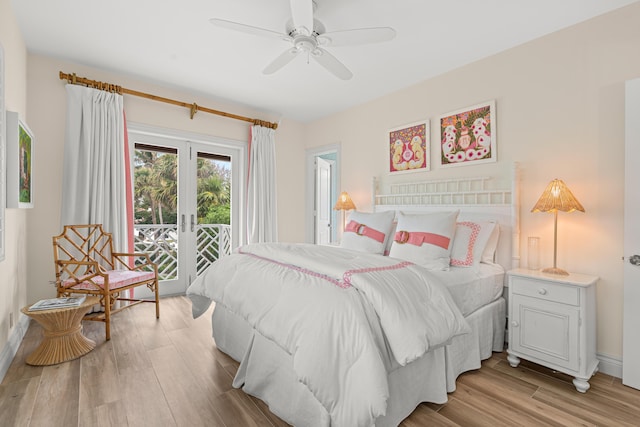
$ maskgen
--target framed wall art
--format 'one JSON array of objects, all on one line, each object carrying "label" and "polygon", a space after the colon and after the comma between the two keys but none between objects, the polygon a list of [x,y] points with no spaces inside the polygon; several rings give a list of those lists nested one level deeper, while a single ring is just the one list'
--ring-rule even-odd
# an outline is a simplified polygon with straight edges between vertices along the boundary
[{"label": "framed wall art", "polygon": [[429,171],[431,166],[429,137],[430,133],[429,121],[425,120],[394,128],[389,131],[388,136],[389,172],[392,173],[425,171]]},{"label": "framed wall art", "polygon": [[450,166],[469,165],[497,161],[496,138],[495,132],[496,128],[495,102],[494,100],[448,113],[440,117],[440,160],[442,166]]},{"label": "framed wall art", "polygon": [[31,208],[34,206],[33,181],[33,171],[34,139],[33,134],[27,125],[21,120],[16,112],[6,111],[6,204],[7,208]]}]

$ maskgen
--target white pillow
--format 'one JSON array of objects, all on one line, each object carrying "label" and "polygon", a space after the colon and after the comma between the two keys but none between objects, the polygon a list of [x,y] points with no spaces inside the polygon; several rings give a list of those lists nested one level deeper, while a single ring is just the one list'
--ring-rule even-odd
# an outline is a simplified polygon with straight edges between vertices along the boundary
[{"label": "white pillow", "polygon": [[426,214],[406,214],[399,212],[395,235],[389,256],[406,260],[432,270],[448,270],[450,263],[450,255],[458,211]]},{"label": "white pillow", "polygon": [[457,223],[451,253],[451,266],[460,267],[472,267],[476,266],[481,262],[482,256],[489,240],[496,226],[496,222],[478,221],[462,221]]},{"label": "white pillow", "polygon": [[499,241],[500,227],[497,222],[496,225],[488,241],[484,251],[481,258],[481,262],[490,264],[495,263],[495,253],[497,249],[498,241]]},{"label": "white pillow", "polygon": [[[395,233],[397,229],[397,221],[394,220],[391,227],[389,236],[385,244],[384,253],[385,256],[388,256],[390,252],[392,244],[393,244]],[[394,216],[395,218],[395,213]]]},{"label": "white pillow", "polygon": [[341,241],[341,247],[368,253],[384,254],[386,242],[391,238],[391,229],[395,214],[393,211],[374,213],[368,213],[353,211],[349,215]]}]

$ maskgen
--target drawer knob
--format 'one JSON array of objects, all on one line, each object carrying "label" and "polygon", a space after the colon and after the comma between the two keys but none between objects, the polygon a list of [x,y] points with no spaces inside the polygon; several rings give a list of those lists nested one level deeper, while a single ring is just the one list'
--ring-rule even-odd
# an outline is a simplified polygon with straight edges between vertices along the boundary
[{"label": "drawer knob", "polygon": [[513,322],[512,320],[512,326],[515,327],[519,327],[519,322],[514,320]]},{"label": "drawer knob", "polygon": [[539,294],[541,295],[545,295],[547,294],[547,290],[543,288],[540,288],[538,291]]}]

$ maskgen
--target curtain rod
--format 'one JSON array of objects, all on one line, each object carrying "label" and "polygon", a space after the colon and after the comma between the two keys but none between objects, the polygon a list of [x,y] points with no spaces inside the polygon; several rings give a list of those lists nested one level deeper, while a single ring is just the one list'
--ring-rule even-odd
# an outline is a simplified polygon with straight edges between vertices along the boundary
[{"label": "curtain rod", "polygon": [[62,80],[67,80],[68,83],[73,84],[86,85],[101,90],[113,92],[120,94],[127,94],[162,102],[183,107],[190,109],[190,116],[192,120],[195,114],[200,111],[247,122],[276,130],[279,124],[233,114],[200,106],[195,103],[190,104],[183,102],[150,94],[129,89],[113,84],[92,80],[82,77],[78,77],[75,73],[67,74],[60,71],[58,76]]}]

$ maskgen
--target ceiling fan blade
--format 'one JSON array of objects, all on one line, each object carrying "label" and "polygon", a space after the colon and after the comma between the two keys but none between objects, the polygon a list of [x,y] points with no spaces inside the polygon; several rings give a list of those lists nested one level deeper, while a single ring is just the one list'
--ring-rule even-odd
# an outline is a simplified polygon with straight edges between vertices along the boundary
[{"label": "ceiling fan blade", "polygon": [[380,42],[392,40],[395,36],[396,32],[393,28],[387,27],[375,27],[373,28],[367,28],[330,32],[322,34],[317,37],[318,43],[324,46],[336,46],[355,45]]},{"label": "ceiling fan blade", "polygon": [[347,80],[351,79],[353,75],[351,71],[343,64],[336,58],[327,51],[321,48],[317,48],[311,55],[317,62],[337,77],[343,80]]},{"label": "ceiling fan blade", "polygon": [[225,20],[216,18],[213,18],[208,21],[213,25],[249,34],[267,37],[275,38],[286,41],[292,41],[291,37],[286,34],[262,28]]},{"label": "ceiling fan blade", "polygon": [[269,65],[267,65],[263,71],[263,74],[271,74],[277,71],[290,62],[301,52],[294,48],[289,48],[280,55],[273,60]]},{"label": "ceiling fan blade", "polygon": [[311,35],[314,29],[313,16],[313,0],[290,0],[292,19],[295,29],[300,30],[303,28],[307,31],[307,35]]}]

